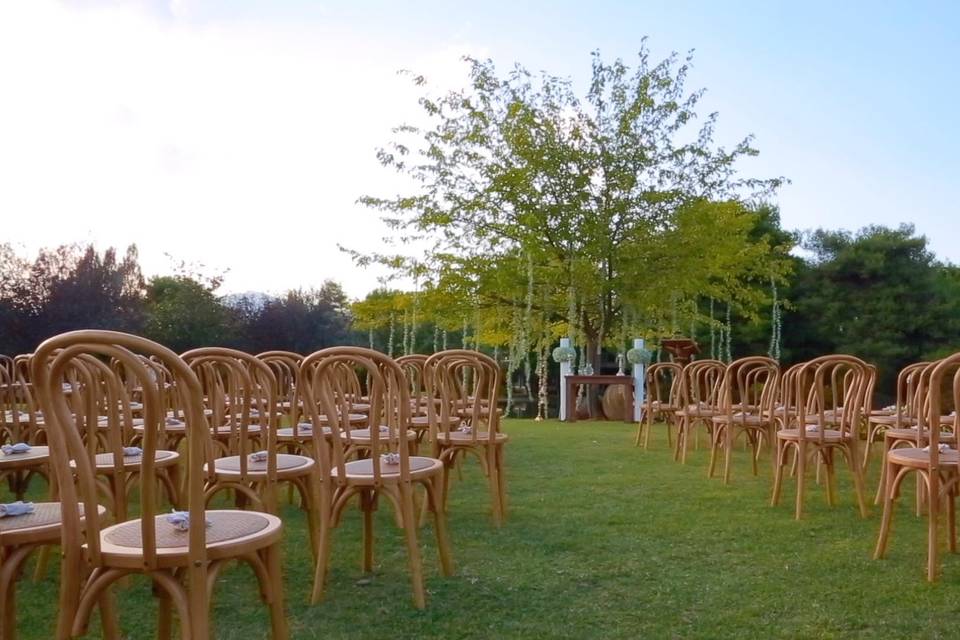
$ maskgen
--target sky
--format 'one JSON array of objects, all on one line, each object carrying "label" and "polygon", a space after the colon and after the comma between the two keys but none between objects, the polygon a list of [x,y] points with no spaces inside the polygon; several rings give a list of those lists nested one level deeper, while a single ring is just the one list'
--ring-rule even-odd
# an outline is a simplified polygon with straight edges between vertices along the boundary
[{"label": "sky", "polygon": [[408,190],[403,180],[378,164],[374,152],[391,140],[391,127],[418,120],[420,90],[398,71],[407,69],[426,76],[431,92],[463,85],[463,54],[492,59],[501,70],[518,63],[586,84],[592,51],[632,63],[645,35],[654,57],[694,50],[688,87],[707,89],[698,113],[719,112],[717,143],[729,146],[751,133],[761,154],[740,164],[741,174],[758,177],[786,176],[791,182],[776,195],[784,227],[801,230],[913,223],[940,259],[960,263],[956,231],[960,223],[960,130],[955,117],[960,91],[960,2],[610,1],[575,2],[318,2],[303,0],[0,0],[0,238],[28,257],[41,247],[90,242],[101,248],[137,243],[145,274],[170,273],[177,262],[193,263],[210,275],[226,272],[222,292],[279,292],[335,279],[355,298],[376,287],[383,271],[357,268],[338,246],[377,252],[387,232],[376,212],[355,203],[361,195],[391,195]]}]

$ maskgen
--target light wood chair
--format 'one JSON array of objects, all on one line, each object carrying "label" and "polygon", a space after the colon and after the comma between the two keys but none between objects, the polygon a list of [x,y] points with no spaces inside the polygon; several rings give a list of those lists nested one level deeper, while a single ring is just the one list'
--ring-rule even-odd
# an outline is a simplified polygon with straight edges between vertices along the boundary
[{"label": "light wood chair", "polygon": [[46,440],[44,419],[35,400],[33,386],[13,358],[7,357],[7,361],[0,368],[0,445],[22,443],[30,445],[30,451],[8,455],[0,451],[0,480],[5,480],[18,500],[22,500],[32,478],[38,475],[48,480],[48,450]]},{"label": "light wood chair", "polygon": [[685,465],[688,447],[691,436],[696,437],[696,427],[702,427],[712,439],[712,417],[720,413],[719,396],[725,365],[721,361],[708,359],[691,362],[682,369],[680,392],[681,408],[675,412],[678,428],[676,446],[674,450],[674,459]]},{"label": "light wood chair", "polygon": [[777,431],[772,505],[777,506],[780,498],[784,469],[791,454],[795,455],[797,484],[795,518],[801,519],[805,494],[806,468],[810,457],[816,457],[826,471],[825,489],[828,505],[834,506],[836,498],[834,457],[836,453],[842,455],[850,468],[861,518],[867,516],[864,489],[863,469],[858,456],[859,427],[864,409],[864,396],[868,388],[871,373],[869,365],[856,357],[844,355],[826,355],[805,363],[796,374],[790,403],[796,404],[796,417],[790,417],[786,427]]},{"label": "light wood chair", "polygon": [[645,397],[641,412],[641,418],[638,423],[635,442],[635,446],[639,446],[642,438],[644,450],[648,448],[650,435],[654,423],[659,420],[665,423],[669,448],[673,448],[672,429],[676,422],[676,412],[680,410],[682,375],[683,368],[679,363],[669,362],[652,363],[647,369],[645,375]]},{"label": "light wood chair", "polygon": [[[278,515],[278,485],[285,482],[299,492],[302,506],[306,514],[314,555],[317,549],[314,535],[317,529],[320,511],[316,462],[310,457],[298,454],[278,453],[277,433],[281,411],[277,382],[272,368],[259,358],[237,350],[219,347],[205,347],[186,352],[181,356],[198,376],[208,397],[226,391],[228,395],[218,402],[229,408],[227,422],[231,429],[229,449],[236,455],[213,456],[219,449],[214,443],[220,434],[212,435],[207,449],[208,455],[203,468],[206,476],[205,497],[208,505],[219,494],[225,491],[234,491],[239,506]],[[250,430],[256,424],[258,439],[251,438]]]},{"label": "light wood chair", "polygon": [[743,433],[750,445],[753,476],[758,474],[757,462],[762,442],[773,443],[775,430],[774,403],[778,392],[780,372],[777,362],[771,358],[760,356],[753,356],[736,360],[726,367],[721,385],[720,402],[720,413],[712,417],[713,429],[711,445],[711,454],[708,476],[713,477],[717,460],[722,449],[724,457],[723,477],[725,485],[730,483],[732,454],[737,436]]},{"label": "light wood chair", "polygon": [[[425,369],[428,356],[421,354],[411,354],[395,359],[403,370],[411,391],[411,416],[409,428],[417,433],[418,444],[430,436],[430,422],[428,405],[432,403],[436,410],[440,405],[441,398],[428,392],[425,377]],[[448,427],[455,429],[461,424],[461,417],[456,413],[452,411],[448,417]]]},{"label": "light wood chair", "polygon": [[302,414],[302,402],[299,396],[297,379],[303,356],[295,352],[276,350],[257,354],[257,358],[265,363],[272,371],[277,381],[278,397],[278,406],[282,420],[291,425],[298,422]]},{"label": "light wood chair", "polygon": [[919,386],[926,399],[917,419],[914,447],[892,448],[886,452],[885,470],[884,507],[874,558],[879,559],[885,555],[889,542],[894,506],[904,479],[912,472],[917,474],[919,484],[927,498],[928,537],[927,579],[932,582],[937,580],[939,573],[939,533],[941,514],[945,508],[949,552],[957,552],[956,519],[956,499],[960,485],[960,452],[943,442],[941,431],[944,425],[944,412],[953,408],[951,444],[956,444],[956,435],[960,426],[956,413],[960,406],[960,352],[925,367]]},{"label": "light wood chair", "polygon": [[[417,536],[418,523],[414,502],[414,485],[422,485],[425,489],[429,508],[433,513],[441,567],[444,575],[451,575],[453,567],[442,503],[442,462],[434,458],[410,455],[410,439],[401,435],[407,432],[410,414],[410,394],[401,369],[392,359],[377,351],[355,347],[334,347],[315,352],[304,360],[299,373],[306,412],[312,423],[313,448],[320,464],[322,516],[319,526],[319,553],[311,602],[323,599],[330,556],[331,536],[349,502],[357,496],[363,515],[363,572],[373,571],[373,514],[381,495],[394,507],[397,523],[404,531],[415,606],[422,609],[426,603],[422,563]],[[371,457],[351,460],[352,428],[349,417],[353,398],[360,389],[345,390],[343,367],[362,372],[367,387],[364,395],[368,400],[371,424],[367,446]],[[335,416],[328,439],[322,430],[331,420]]]},{"label": "light wood chair", "polygon": [[[478,460],[487,479],[494,525],[498,527],[505,521],[507,510],[507,496],[504,457],[504,448],[509,439],[501,429],[501,415],[497,407],[501,376],[499,365],[490,357],[477,351],[463,350],[447,350],[431,355],[425,364],[425,381],[429,397],[436,395],[442,399],[438,410],[431,402],[427,405],[435,456],[444,462],[444,500],[448,500],[450,475],[459,459],[472,456]],[[464,378],[471,382],[472,388],[462,384]]]},{"label": "light wood chair", "polygon": [[[61,586],[56,637],[61,640],[85,634],[92,606],[109,599],[109,590],[124,576],[140,573],[152,580],[159,598],[158,637],[168,637],[172,626],[172,611],[176,609],[181,638],[199,640],[212,637],[210,626],[210,593],[225,562],[241,560],[250,564],[259,580],[262,597],[270,607],[273,638],[285,639],[288,635],[283,606],[280,557],[281,521],[273,515],[251,511],[207,510],[205,506],[202,464],[206,458],[209,433],[203,411],[201,382],[182,359],[168,349],[140,337],[109,331],[72,331],[41,343],[31,364],[31,372],[47,422],[52,465],[61,495]],[[65,375],[87,356],[119,359],[143,389],[144,421],[142,462],[139,471],[140,517],[108,526],[99,512],[95,463],[88,451],[62,385]],[[170,391],[150,377],[149,371],[137,354],[157,358],[170,372],[187,427],[185,497],[190,526],[185,532],[157,511],[157,470],[155,455],[167,407],[162,395]],[[88,534],[84,543],[77,504],[83,506]],[[93,392],[82,385],[73,391],[82,395]],[[73,406],[81,407],[96,404],[83,402]]]},{"label": "light wood chair", "polygon": [[[136,487],[144,455],[129,448],[135,438],[134,423],[143,424],[144,420],[135,418],[128,387],[121,378],[122,366],[110,366],[101,359],[89,354],[80,354],[74,358],[65,373],[82,392],[71,393],[75,422],[95,470],[97,484],[108,511],[119,523],[128,519],[129,500]],[[179,471],[180,455],[175,451],[156,448],[154,452],[154,472],[170,504],[176,509],[180,504],[180,478]]]}]

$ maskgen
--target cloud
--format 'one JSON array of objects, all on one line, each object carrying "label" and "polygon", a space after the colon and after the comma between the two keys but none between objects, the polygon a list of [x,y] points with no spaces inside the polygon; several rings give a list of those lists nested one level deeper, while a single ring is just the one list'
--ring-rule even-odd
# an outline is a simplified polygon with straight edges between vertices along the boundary
[{"label": "cloud", "polygon": [[[418,117],[416,89],[395,71],[413,68],[441,87],[463,83],[462,54],[485,55],[480,48],[457,42],[400,53],[387,41],[321,26],[267,25],[220,21],[184,22],[158,16],[154,6],[106,3],[76,8],[44,0],[0,5],[0,62],[6,99],[0,102],[0,205],[8,237],[32,249],[73,241],[95,241],[99,246],[138,244],[146,271],[157,273],[170,268],[164,253],[230,270],[224,289],[277,291],[337,279],[355,296],[375,286],[376,273],[359,271],[335,248],[337,243],[373,251],[386,231],[374,213],[354,204],[366,192],[393,193],[403,188],[399,179],[375,162],[374,149],[390,139],[390,127]],[[188,16],[191,3],[175,0],[168,5],[173,17]]]}]

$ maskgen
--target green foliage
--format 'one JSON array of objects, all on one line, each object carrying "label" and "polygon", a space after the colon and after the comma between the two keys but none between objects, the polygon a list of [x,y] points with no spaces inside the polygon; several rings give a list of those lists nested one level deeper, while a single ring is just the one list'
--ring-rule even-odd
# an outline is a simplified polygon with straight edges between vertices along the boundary
[{"label": "green foliage", "polygon": [[878,366],[881,374],[881,390],[890,390],[897,372],[904,364],[957,351],[960,347],[960,278],[957,267],[938,264],[927,247],[926,237],[916,235],[912,226],[904,225],[896,230],[872,225],[856,233],[820,230],[809,234],[804,246],[813,256],[797,269],[796,278],[788,296],[795,307],[785,315],[785,346],[790,360],[806,359],[826,352],[852,353]]},{"label": "green foliage", "polygon": [[212,289],[196,280],[182,276],[160,276],[152,279],[148,286],[147,304],[148,308],[147,319],[143,329],[145,336],[162,344],[179,353],[197,347],[223,344],[229,335],[229,314],[227,308],[222,305]]},{"label": "green foliage", "polygon": [[[617,341],[626,322],[645,334],[669,334],[668,311],[677,301],[709,296],[730,301],[751,314],[766,300],[770,278],[781,280],[790,264],[776,238],[758,231],[761,220],[749,203],[769,196],[784,180],[743,178],[736,173],[737,160],[756,153],[748,137],[729,150],[713,144],[715,113],[692,129],[701,92],[687,92],[685,83],[690,61],[673,56],[653,63],[644,46],[633,70],[619,60],[608,64],[594,53],[590,88],[583,98],[576,96],[571,81],[546,74],[536,77],[518,65],[501,77],[491,62],[469,59],[470,87],[436,97],[425,95],[420,99],[429,127],[399,126],[396,141],[378,154],[382,163],[417,182],[417,192],[392,198],[364,197],[361,201],[381,211],[400,245],[428,246],[425,254],[412,259],[402,254],[355,255],[360,265],[376,261],[416,276],[449,299],[437,315],[469,321],[475,313],[483,316],[481,332],[503,344],[509,340],[514,308],[531,308],[527,324],[533,335],[581,334],[592,344]],[[532,261],[534,300],[528,300],[527,262]]]}]

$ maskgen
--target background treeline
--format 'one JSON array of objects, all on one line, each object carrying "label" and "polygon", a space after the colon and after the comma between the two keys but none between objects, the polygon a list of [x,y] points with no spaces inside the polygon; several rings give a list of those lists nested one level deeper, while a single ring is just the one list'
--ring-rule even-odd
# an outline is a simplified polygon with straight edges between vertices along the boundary
[{"label": "background treeline", "polygon": [[[29,353],[46,337],[77,328],[100,328],[127,331],[147,336],[179,352],[197,346],[217,344],[254,352],[280,348],[304,353],[335,344],[370,344],[382,350],[429,352],[444,342],[451,347],[461,346],[463,336],[454,330],[443,334],[429,322],[402,336],[398,325],[392,346],[388,331],[354,330],[350,302],[339,284],[329,280],[315,290],[292,290],[277,298],[261,294],[219,296],[220,278],[202,276],[183,264],[172,269],[172,274],[144,279],[135,246],[123,253],[74,245],[42,250],[32,261],[16,253],[9,245],[0,245],[0,353]],[[900,228],[868,227],[856,233],[819,230],[796,238],[799,247],[788,285],[777,292],[778,310],[744,318],[733,312],[731,322],[732,356],[768,353],[779,314],[783,363],[787,364],[830,352],[853,353],[880,367],[882,389],[889,389],[897,370],[903,365],[960,350],[960,267],[935,260],[924,239],[906,224]],[[718,353],[719,335],[707,325],[678,328],[680,334],[694,333],[706,357]]]},{"label": "background treeline", "polygon": [[352,341],[349,302],[340,285],[329,280],[318,289],[289,291],[279,298],[260,294],[221,296],[217,293],[221,277],[204,277],[182,264],[172,274],[145,279],[142,274],[135,245],[128,248],[121,258],[112,247],[100,253],[92,246],[83,247],[74,245],[42,250],[32,261],[17,255],[9,245],[0,245],[0,354],[30,353],[44,339],[57,333],[82,328],[109,329],[141,334],[178,352],[204,345],[227,346],[254,353],[276,348],[304,352]]}]

